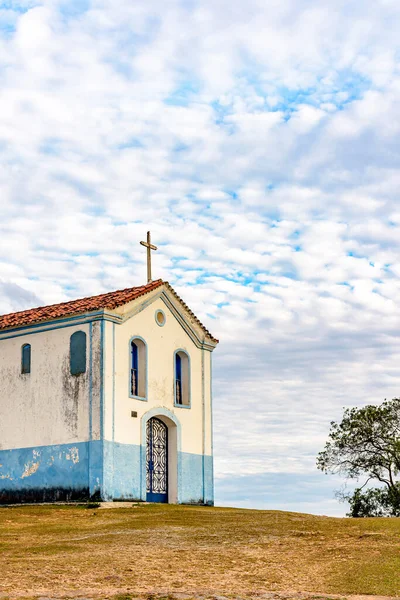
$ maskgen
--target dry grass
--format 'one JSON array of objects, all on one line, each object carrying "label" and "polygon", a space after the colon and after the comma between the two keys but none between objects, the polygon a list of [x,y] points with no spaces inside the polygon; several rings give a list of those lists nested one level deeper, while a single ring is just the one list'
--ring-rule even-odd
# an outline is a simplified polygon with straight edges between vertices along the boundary
[{"label": "dry grass", "polygon": [[118,595],[175,594],[180,593],[255,596],[266,591],[304,591],[322,594],[372,594],[396,596],[400,593],[400,519],[339,519],[284,512],[144,504],[126,508],[117,508],[110,510],[85,509],[74,506],[35,506],[0,508],[0,596],[8,594],[10,598],[44,596],[66,593],[104,598]]}]

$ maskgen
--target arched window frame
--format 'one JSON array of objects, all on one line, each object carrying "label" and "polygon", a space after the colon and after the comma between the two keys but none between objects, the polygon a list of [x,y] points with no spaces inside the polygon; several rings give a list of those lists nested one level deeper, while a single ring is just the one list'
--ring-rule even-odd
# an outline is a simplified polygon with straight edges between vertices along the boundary
[{"label": "arched window frame", "polygon": [[[70,367],[70,374],[73,376],[78,376],[86,373],[87,369],[87,335],[85,331],[81,330],[74,332],[70,337],[70,347],[69,351]],[[79,361],[72,355],[72,350],[73,340],[78,338],[78,336],[84,339],[84,362],[82,359],[82,363],[84,363],[84,369],[75,367],[77,366],[74,363],[74,361]]]},{"label": "arched window frame", "polygon": [[[129,397],[135,399],[143,401],[147,401],[148,395],[148,362],[147,343],[141,336],[133,336],[129,341],[129,358],[128,381],[128,387]],[[138,395],[132,394],[132,344],[137,341],[142,342],[138,347],[138,358],[139,386]],[[140,381],[141,376],[144,378]],[[142,390],[143,394],[140,393]]]},{"label": "arched window frame", "polygon": [[[27,343],[28,344],[23,344],[21,348],[21,374],[26,374],[26,375],[31,373],[31,345]],[[28,354],[28,359],[24,357],[27,352]]]},{"label": "arched window frame", "polygon": [[[189,352],[181,348],[179,348],[174,351],[173,361],[174,367],[174,407],[191,409],[191,364]],[[177,402],[177,354],[181,359],[181,366],[182,370],[181,375],[181,381],[182,393],[184,396],[182,404]],[[187,373],[183,373],[185,369]],[[182,357],[184,360],[182,363]]]}]

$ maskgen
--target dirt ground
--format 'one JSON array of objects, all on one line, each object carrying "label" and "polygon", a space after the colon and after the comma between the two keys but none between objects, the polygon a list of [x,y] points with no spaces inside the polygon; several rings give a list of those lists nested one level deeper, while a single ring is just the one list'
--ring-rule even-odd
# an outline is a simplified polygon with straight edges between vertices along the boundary
[{"label": "dirt ground", "polygon": [[[118,593],[117,595],[107,596],[102,595],[101,600],[397,600],[398,597],[393,597],[370,595],[353,595],[349,596],[333,595],[316,595],[309,593],[281,592],[265,593],[246,597],[234,595],[230,596],[225,596],[209,594],[193,594],[189,595],[180,593],[173,595],[167,593],[161,594],[154,594],[140,595],[128,593]],[[61,593],[54,596],[39,596],[34,600],[100,600],[99,595],[88,597],[85,594],[77,596],[75,592],[72,596]],[[0,600],[11,600],[11,596],[0,595]]]},{"label": "dirt ground", "polygon": [[31,506],[0,508],[0,600],[66,598],[128,600],[135,598],[142,600],[246,600],[250,599],[290,600],[321,599],[355,595],[398,596],[400,592],[400,519],[339,519],[294,513],[201,507],[141,504],[113,504],[95,508],[80,506]]}]

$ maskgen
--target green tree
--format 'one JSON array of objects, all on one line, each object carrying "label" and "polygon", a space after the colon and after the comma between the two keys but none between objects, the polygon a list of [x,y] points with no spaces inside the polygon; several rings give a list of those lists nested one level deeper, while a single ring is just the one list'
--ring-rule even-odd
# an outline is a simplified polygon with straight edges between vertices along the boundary
[{"label": "green tree", "polygon": [[[345,409],[341,423],[332,422],[328,440],[323,451],[317,455],[317,468],[326,473],[335,473],[356,480],[364,479],[364,483],[351,494],[341,494],[342,499],[350,503],[349,516],[357,517],[372,516],[400,516],[400,482],[398,478],[400,471],[400,398],[395,398],[376,406],[370,405],[360,408]],[[372,481],[379,482],[382,487],[375,488],[365,487]]]}]

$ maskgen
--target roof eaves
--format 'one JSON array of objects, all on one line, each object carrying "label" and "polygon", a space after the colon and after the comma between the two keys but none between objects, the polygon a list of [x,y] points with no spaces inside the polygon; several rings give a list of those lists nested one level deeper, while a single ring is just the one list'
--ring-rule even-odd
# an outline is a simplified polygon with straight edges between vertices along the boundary
[{"label": "roof eaves", "polygon": [[[97,310],[75,313],[73,313],[63,316],[39,319],[28,323],[17,324],[6,327],[0,328],[0,336],[11,332],[24,330],[54,324],[62,323],[66,321],[75,321],[79,322],[86,319],[93,320],[100,319],[107,312],[103,309],[95,309]],[[114,319],[120,320],[117,315],[111,314]]]}]

